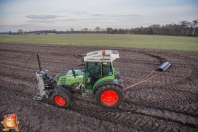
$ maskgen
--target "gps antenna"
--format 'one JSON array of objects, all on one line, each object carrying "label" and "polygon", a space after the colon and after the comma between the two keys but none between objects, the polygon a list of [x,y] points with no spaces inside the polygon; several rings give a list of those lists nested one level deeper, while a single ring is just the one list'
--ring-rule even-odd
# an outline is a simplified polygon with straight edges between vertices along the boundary
[{"label": "gps antenna", "polygon": [[39,69],[41,72],[41,68],[39,55],[37,52],[37,57],[39,68]]}]

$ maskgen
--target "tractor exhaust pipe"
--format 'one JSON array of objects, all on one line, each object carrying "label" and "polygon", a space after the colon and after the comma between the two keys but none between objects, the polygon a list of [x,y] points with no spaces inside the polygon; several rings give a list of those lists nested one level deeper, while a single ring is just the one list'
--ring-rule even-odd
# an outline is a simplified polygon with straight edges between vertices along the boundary
[{"label": "tractor exhaust pipe", "polygon": [[162,71],[160,72],[167,70],[171,65],[171,63],[169,62],[165,62],[157,68],[157,70]]},{"label": "tractor exhaust pipe", "polygon": [[41,67],[40,62],[39,53],[37,53],[37,57],[39,68],[40,72],[41,71]]}]

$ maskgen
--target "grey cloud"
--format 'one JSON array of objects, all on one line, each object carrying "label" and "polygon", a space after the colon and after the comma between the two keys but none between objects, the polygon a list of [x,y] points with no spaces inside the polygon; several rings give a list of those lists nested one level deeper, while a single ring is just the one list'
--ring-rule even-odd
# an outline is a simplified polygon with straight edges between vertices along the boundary
[{"label": "grey cloud", "polygon": [[31,23],[44,24],[52,24],[56,21],[52,20],[31,20],[26,22]]},{"label": "grey cloud", "polygon": [[62,21],[79,21],[86,20],[90,20],[88,19],[74,19],[70,18],[72,19],[68,18],[70,19],[59,20]]},{"label": "grey cloud", "polygon": [[60,17],[62,16],[54,15],[28,15],[25,17],[32,19],[57,19],[55,18]]},{"label": "grey cloud", "polygon": [[132,17],[137,16],[141,16],[137,14],[91,14],[91,16],[100,17],[131,17],[134,16]]},{"label": "grey cloud", "polygon": [[71,18],[70,20],[70,18],[62,20],[59,21],[82,21],[91,20],[95,20],[100,19],[98,20],[105,19],[111,19],[109,18],[103,18],[94,17],[90,18],[83,19],[79,18],[75,18],[73,19]]},{"label": "grey cloud", "polygon": [[142,15],[136,14],[130,14],[118,13],[114,14],[106,13],[90,13],[86,11],[74,11],[70,14],[77,15],[86,15],[96,17],[129,17],[140,16]]},{"label": "grey cloud", "polygon": [[71,13],[74,15],[79,15],[90,14],[88,12],[84,11],[75,11]]}]

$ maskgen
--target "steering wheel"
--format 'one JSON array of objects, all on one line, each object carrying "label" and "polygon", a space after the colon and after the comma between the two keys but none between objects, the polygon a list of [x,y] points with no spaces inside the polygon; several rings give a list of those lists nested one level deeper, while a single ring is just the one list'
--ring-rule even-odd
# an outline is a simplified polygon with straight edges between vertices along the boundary
[{"label": "steering wheel", "polygon": [[90,75],[96,77],[96,78],[100,78],[101,76],[101,75],[96,73],[94,68],[90,68],[89,73]]},{"label": "steering wheel", "polygon": [[94,68],[90,68],[88,71],[89,74],[92,75],[94,74]]}]

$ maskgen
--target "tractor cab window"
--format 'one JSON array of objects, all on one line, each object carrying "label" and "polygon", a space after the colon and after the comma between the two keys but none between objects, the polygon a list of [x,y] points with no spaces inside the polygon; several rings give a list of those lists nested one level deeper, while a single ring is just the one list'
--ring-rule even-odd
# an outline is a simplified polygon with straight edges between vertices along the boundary
[{"label": "tractor cab window", "polygon": [[101,78],[102,77],[109,76],[113,75],[112,69],[111,62],[88,62],[86,63],[85,72],[85,78],[86,88],[92,88],[97,80]]},{"label": "tractor cab window", "polygon": [[105,76],[109,76],[113,75],[111,63],[109,62],[103,62],[102,71],[102,76],[104,77]]},{"label": "tractor cab window", "polygon": [[85,70],[86,72],[86,79],[85,77],[86,87],[88,88],[92,88],[94,84],[101,76],[101,69],[102,63],[98,62],[88,62],[87,61]]}]

